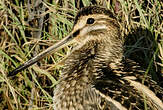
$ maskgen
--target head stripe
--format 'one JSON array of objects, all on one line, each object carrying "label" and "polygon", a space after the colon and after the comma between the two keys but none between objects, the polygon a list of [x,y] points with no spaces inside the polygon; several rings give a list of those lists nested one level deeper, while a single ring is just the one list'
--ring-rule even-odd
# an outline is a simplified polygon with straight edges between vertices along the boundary
[{"label": "head stripe", "polygon": [[80,10],[77,14],[75,18],[74,25],[75,25],[81,16],[86,16],[92,14],[104,14],[110,17],[115,19],[115,17],[114,17],[112,12],[105,8],[97,6],[87,6],[89,7],[85,7]]}]

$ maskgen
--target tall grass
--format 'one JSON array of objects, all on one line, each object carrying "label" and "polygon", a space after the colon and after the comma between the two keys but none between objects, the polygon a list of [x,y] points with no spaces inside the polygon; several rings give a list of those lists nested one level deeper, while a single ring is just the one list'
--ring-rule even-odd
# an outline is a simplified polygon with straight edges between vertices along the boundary
[{"label": "tall grass", "polygon": [[44,50],[58,41],[68,34],[71,30],[73,25],[73,21],[78,9],[84,6],[95,5],[95,4],[100,5],[109,9],[117,15],[117,19],[121,22],[122,26],[122,31],[127,39],[125,43],[125,56],[130,58],[138,62],[146,70],[146,74],[151,74],[154,80],[158,81],[161,86],[163,73],[163,14],[162,16],[163,8],[163,2],[156,0],[103,0],[105,1],[97,0],[92,0],[90,3],[90,0],[58,0],[51,2],[39,0],[34,1],[30,0],[25,1],[13,0],[0,0],[0,17],[1,15],[0,24],[0,82],[0,109],[7,109],[11,110],[24,109],[52,109],[52,103],[53,89],[54,89],[60,74],[60,70],[62,70],[62,59],[71,51],[71,47],[67,47],[50,56],[48,56],[36,64],[21,72],[13,77],[7,77],[7,73],[20,65],[29,59],[33,56]]}]

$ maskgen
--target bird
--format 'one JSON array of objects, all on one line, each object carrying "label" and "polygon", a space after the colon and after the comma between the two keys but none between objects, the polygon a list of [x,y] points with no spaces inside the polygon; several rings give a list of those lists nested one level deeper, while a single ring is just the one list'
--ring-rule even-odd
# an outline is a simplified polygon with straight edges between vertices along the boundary
[{"label": "bird", "polygon": [[57,85],[54,91],[53,102],[53,106],[54,110],[141,110],[145,109],[154,110],[163,110],[163,104],[162,100],[163,90],[149,75],[145,77],[143,69],[137,63],[132,60],[128,59],[124,57],[124,44],[120,28],[120,24],[116,18],[111,11],[106,8],[99,6],[87,6],[79,10],[75,18],[73,27],[71,32],[64,38],[60,41],[39,54],[19,67],[14,70],[9,74],[13,75],[35,63],[46,56],[53,53],[62,48],[68,45],[75,43],[75,45],[70,54],[64,60],[64,64],[62,72]]}]

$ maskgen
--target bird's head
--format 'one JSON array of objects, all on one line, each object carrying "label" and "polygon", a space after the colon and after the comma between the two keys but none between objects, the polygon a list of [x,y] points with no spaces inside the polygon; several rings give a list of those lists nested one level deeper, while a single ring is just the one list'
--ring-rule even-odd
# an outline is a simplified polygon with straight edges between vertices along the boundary
[{"label": "bird's head", "polygon": [[83,8],[77,13],[72,30],[69,35],[68,35],[63,39],[57,43],[47,49],[36,56],[30,60],[26,62],[22,65],[20,66],[10,73],[10,75],[14,75],[20,71],[26,68],[35,63],[39,60],[52,53],[72,43],[77,43],[77,45],[83,45],[87,43],[92,41],[96,42],[100,42],[109,47],[111,52],[109,53],[114,53],[114,51],[121,51],[122,47],[122,41],[120,35],[120,30],[119,24],[111,12],[105,8],[100,7],[96,6],[88,6],[90,7],[85,7]]},{"label": "bird's head", "polygon": [[105,8],[94,6],[88,6],[90,7],[85,7],[83,8],[78,12],[74,22],[74,25],[72,31],[68,37],[71,36],[73,36],[73,41],[83,45],[85,43],[92,40],[97,41],[105,41],[109,43],[110,41],[110,44],[118,41],[120,43],[121,43],[120,30],[119,24],[116,19],[110,11]]}]

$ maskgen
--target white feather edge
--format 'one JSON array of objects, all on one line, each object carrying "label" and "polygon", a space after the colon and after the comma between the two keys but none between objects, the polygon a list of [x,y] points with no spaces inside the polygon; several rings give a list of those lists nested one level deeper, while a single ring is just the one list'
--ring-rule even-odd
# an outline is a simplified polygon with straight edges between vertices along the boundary
[{"label": "white feather edge", "polygon": [[104,98],[108,101],[115,105],[119,110],[128,110],[124,107],[117,101],[108,96],[104,95],[104,94],[97,90],[96,91],[100,96]]},{"label": "white feather edge", "polygon": [[132,77],[124,77],[125,80],[129,81],[131,86],[132,86],[140,92],[144,94],[148,99],[148,100],[152,101],[152,105],[153,103],[158,110],[163,110],[163,104],[161,100],[156,96],[154,92],[153,92],[144,85],[138,82],[131,80],[134,78]]}]

